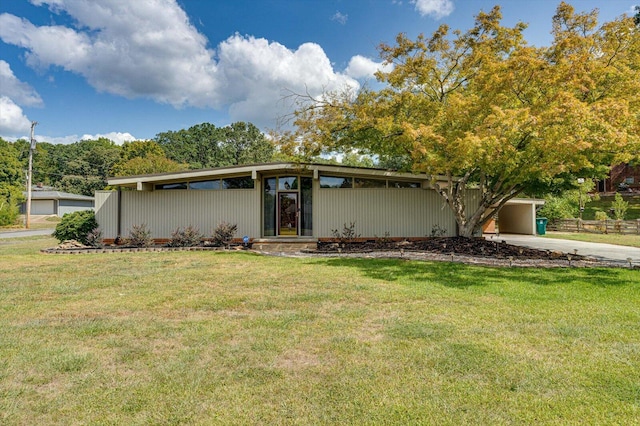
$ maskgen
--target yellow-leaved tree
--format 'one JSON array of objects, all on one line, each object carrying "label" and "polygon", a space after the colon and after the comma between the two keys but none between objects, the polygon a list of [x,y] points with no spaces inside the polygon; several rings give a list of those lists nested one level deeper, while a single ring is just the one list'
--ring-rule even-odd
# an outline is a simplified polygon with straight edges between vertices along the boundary
[{"label": "yellow-leaved tree", "polygon": [[[384,84],[382,89],[326,93],[320,98],[300,97],[301,104],[295,115],[295,131],[279,135],[282,150],[305,155],[355,150],[373,155],[408,170],[433,175],[432,186],[454,212],[460,236],[471,236],[509,200],[520,194],[541,189],[560,179],[587,173],[601,173],[608,166],[640,155],[640,32],[632,17],[624,16],[598,26],[597,11],[579,14],[568,4],[560,3],[553,19],[553,43],[548,47],[529,46],[523,36],[524,24],[502,27],[500,8],[477,14],[473,28],[463,33],[441,26],[431,37],[419,36],[413,41],[403,34],[397,36],[395,45],[381,45],[379,49],[385,64],[394,66],[390,72],[378,72],[377,79]],[[468,210],[462,192],[472,186],[480,190],[480,205]]]}]

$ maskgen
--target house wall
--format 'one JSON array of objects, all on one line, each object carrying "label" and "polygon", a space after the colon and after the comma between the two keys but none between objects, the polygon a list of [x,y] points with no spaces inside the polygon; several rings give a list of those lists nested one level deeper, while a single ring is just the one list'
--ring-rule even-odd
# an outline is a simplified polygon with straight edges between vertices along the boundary
[{"label": "house wall", "polygon": [[[237,236],[260,237],[260,191],[255,190],[246,190],[194,191],[180,190],[141,191],[121,191],[121,236],[127,236],[132,226],[146,224],[150,230],[153,238],[170,238],[172,232],[179,227],[193,226],[209,237],[220,222],[224,221],[238,225]],[[96,218],[103,232],[103,238],[110,239],[117,237],[118,196],[117,192],[101,192],[96,192]]]},{"label": "house wall", "polygon": [[89,210],[93,210],[93,202],[89,201],[77,200],[65,200],[63,199],[58,201],[58,208],[57,215],[61,217],[65,215],[63,214],[79,211]]},{"label": "house wall", "polygon": [[[333,229],[342,230],[345,223],[349,226],[350,222],[355,222],[355,231],[363,237],[384,236],[388,231],[389,237],[421,237],[431,235],[432,227],[437,226],[446,231],[446,236],[456,236],[457,226],[453,215],[449,207],[445,205],[441,197],[434,191],[429,189],[411,188],[396,189],[392,188],[328,189],[318,188],[316,184],[314,195],[314,237],[330,237]],[[476,191],[469,191],[466,200],[470,207],[477,206]]]},{"label": "house wall", "polygon": [[[434,190],[417,188],[376,188],[322,189],[315,179],[313,194],[313,237],[331,237],[333,229],[342,230],[345,223],[356,222],[355,231],[363,237],[384,236],[387,232],[390,237],[421,237],[430,235],[434,226],[446,231],[445,236],[457,236],[457,226],[451,210]],[[147,224],[154,238],[169,238],[176,228],[191,225],[199,228],[202,233],[208,236],[221,221],[238,224],[238,237],[245,235],[255,238],[260,238],[262,221],[261,182],[259,178],[253,190],[227,190],[197,191],[191,190],[121,191],[121,236],[126,236],[133,225]],[[118,193],[114,191],[97,191],[95,195],[96,219],[102,229],[104,239],[115,239],[118,235]],[[477,204],[477,191],[468,190],[465,199],[468,209],[474,209]]]}]

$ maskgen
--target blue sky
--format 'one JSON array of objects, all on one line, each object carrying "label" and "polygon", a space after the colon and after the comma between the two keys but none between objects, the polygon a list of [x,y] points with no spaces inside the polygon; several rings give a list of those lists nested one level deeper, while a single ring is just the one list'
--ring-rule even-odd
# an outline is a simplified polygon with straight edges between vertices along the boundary
[{"label": "blue sky", "polygon": [[[559,1],[549,0],[144,0],[5,0],[0,2],[0,137],[10,140],[28,136],[31,121],[37,121],[36,140],[57,143],[71,143],[83,138],[108,137],[120,144],[124,140],[153,138],[157,133],[184,128],[206,121],[221,127],[236,121],[250,121],[265,131],[276,127],[278,118],[291,111],[284,95],[290,92],[318,94],[325,90],[348,86],[357,87],[373,80],[372,74],[380,65],[376,47],[382,42],[392,43],[397,33],[404,32],[413,38],[420,33],[430,34],[441,24],[464,31],[472,25],[474,15],[497,4],[502,7],[504,25],[512,25],[521,20],[529,24],[525,37],[533,45],[550,44],[551,20]],[[569,0],[579,12],[599,8],[601,23],[626,13],[630,15],[638,0]]]}]

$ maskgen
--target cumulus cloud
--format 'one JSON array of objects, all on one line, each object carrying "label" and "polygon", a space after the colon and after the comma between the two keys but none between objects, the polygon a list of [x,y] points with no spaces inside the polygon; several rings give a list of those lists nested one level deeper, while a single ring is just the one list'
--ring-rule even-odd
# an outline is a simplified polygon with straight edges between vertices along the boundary
[{"label": "cumulus cloud", "polygon": [[393,65],[384,65],[380,62],[376,62],[360,55],[352,57],[345,71],[346,74],[356,79],[368,78],[372,78],[377,71],[389,72],[393,69]]},{"label": "cumulus cloud", "polygon": [[29,66],[43,68],[55,66],[83,76],[96,90],[131,98],[148,98],[177,107],[189,106],[221,109],[228,108],[233,120],[252,121],[259,126],[272,125],[280,113],[277,109],[284,90],[307,92],[318,96],[324,89],[335,89],[342,86],[358,87],[358,82],[346,74],[335,71],[322,48],[318,44],[306,43],[293,50],[269,40],[234,34],[213,49],[208,47],[208,41],[190,22],[188,17],[175,0],[124,1],[120,0],[31,0],[34,5],[47,5],[53,13],[66,14],[75,20],[74,26],[35,26],[30,22],[10,14],[0,14],[0,37],[4,42],[24,48]]},{"label": "cumulus cloud", "polygon": [[22,82],[16,78],[9,64],[5,60],[0,60],[0,94],[11,99],[18,105],[31,106],[42,106],[43,104],[41,97],[29,84]]},{"label": "cumulus cloud", "polygon": [[43,102],[39,94],[29,85],[19,80],[14,74],[9,64],[5,60],[0,60],[0,135],[11,137],[22,133],[26,130],[30,130],[31,123],[24,113],[21,106],[42,106]]},{"label": "cumulus cloud", "polygon": [[435,18],[435,19],[439,19],[449,15],[453,12],[454,8],[453,0],[412,0],[412,3],[415,4],[415,9],[419,12],[421,16],[425,16],[429,15]]},{"label": "cumulus cloud", "polygon": [[26,132],[30,130],[31,122],[24,114],[22,108],[12,101],[13,100],[6,96],[0,96],[0,135],[14,136]]},{"label": "cumulus cloud", "polygon": [[118,145],[122,145],[125,142],[129,142],[139,140],[128,132],[123,133],[121,132],[111,132],[106,134],[97,134],[93,135],[87,134],[83,135],[79,140],[96,140],[100,138],[104,138],[108,139],[112,141]]}]

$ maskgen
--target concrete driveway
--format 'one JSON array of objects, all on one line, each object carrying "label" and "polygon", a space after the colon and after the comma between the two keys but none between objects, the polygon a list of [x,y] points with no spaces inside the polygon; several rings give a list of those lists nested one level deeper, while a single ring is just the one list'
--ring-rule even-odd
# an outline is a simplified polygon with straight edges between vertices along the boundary
[{"label": "concrete driveway", "polygon": [[501,234],[499,236],[491,235],[485,235],[485,239],[492,240],[505,241],[509,244],[544,250],[559,251],[566,253],[573,253],[577,249],[577,254],[594,258],[603,261],[628,262],[627,258],[631,258],[634,264],[640,264],[640,248],[629,247],[609,244],[599,243],[584,242],[551,238],[547,238],[529,235]]}]

